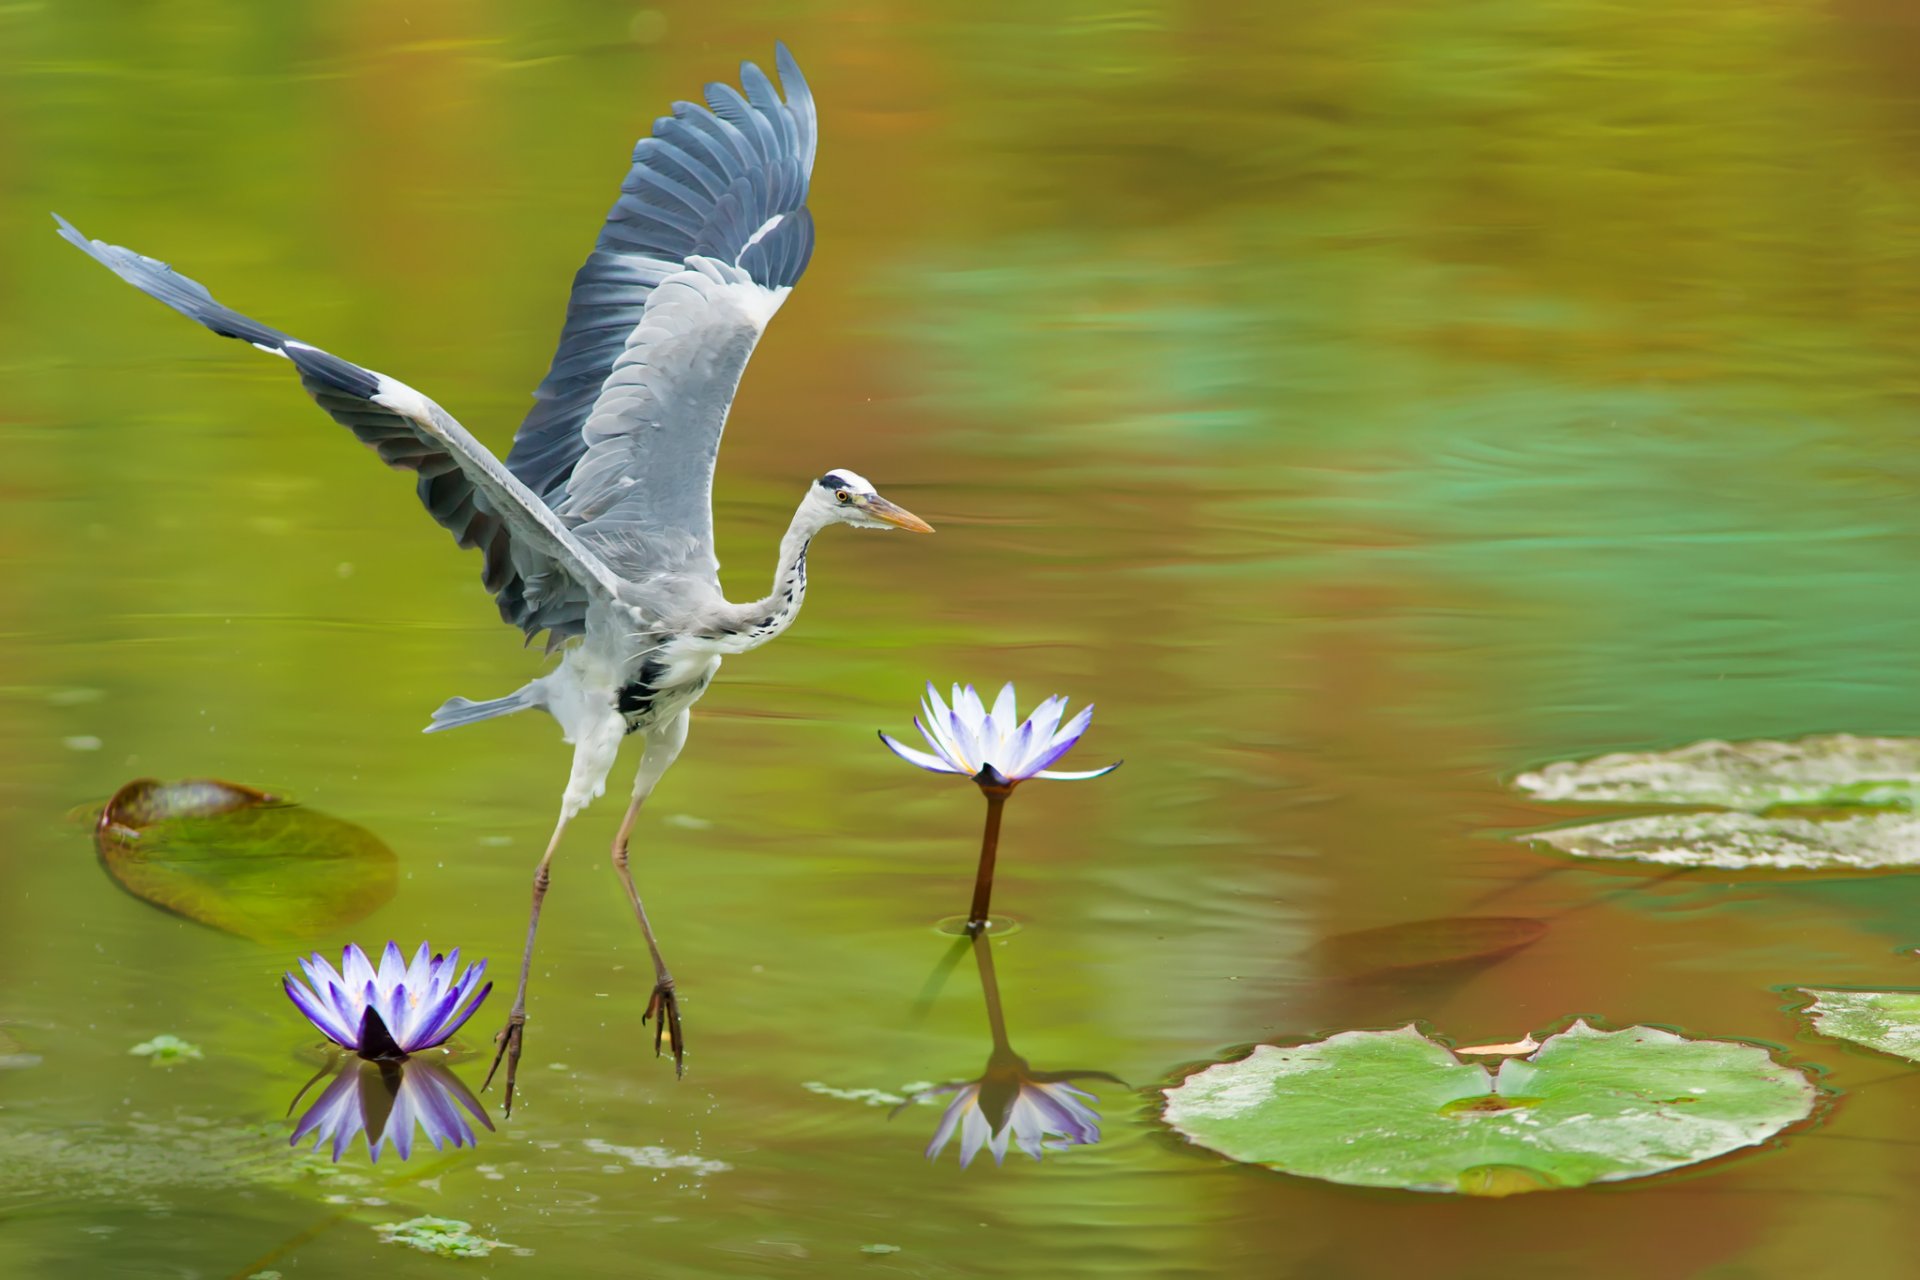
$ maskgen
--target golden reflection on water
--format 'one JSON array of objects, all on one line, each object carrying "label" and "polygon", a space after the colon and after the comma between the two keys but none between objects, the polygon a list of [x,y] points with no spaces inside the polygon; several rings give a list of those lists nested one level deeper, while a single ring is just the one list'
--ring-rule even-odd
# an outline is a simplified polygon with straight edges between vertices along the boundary
[{"label": "golden reflection on water", "polygon": [[[714,6],[371,4],[248,10],[191,0],[145,11],[25,3],[0,8],[0,308],[6,702],[0,725],[0,1025],[42,1064],[4,1075],[1,1269],[11,1274],[222,1272],[326,1221],[296,1252],[303,1270],[435,1268],[323,1205],[327,1186],[222,1163],[177,1135],[268,1122],[300,1027],[274,993],[284,955],[163,918],[108,890],[62,812],[137,775],[228,777],[356,817],[397,850],[400,890],[355,936],[428,935],[507,961],[564,760],[550,726],[526,719],[424,740],[417,729],[448,693],[515,687],[539,664],[494,622],[470,561],[271,364],[164,314],[56,243],[46,210],[177,263],[242,308],[418,385],[502,448],[549,353],[566,286],[647,118],[785,37],[822,102],[818,254],[744,384],[716,495],[729,585],[758,584],[805,478],[851,465],[942,529],[940,538],[824,540],[805,617],[779,644],[727,668],[634,850],[682,987],[694,1052],[683,1084],[645,1052],[646,961],[600,850],[619,814],[592,809],[556,866],[535,975],[525,1110],[434,1180],[354,1187],[369,1220],[438,1212],[586,1274],[616,1250],[666,1277],[883,1267],[908,1275],[1293,1273],[1484,1275],[1488,1244],[1566,1276],[1820,1275],[1845,1239],[1855,1276],[1910,1272],[1904,1146],[1920,1135],[1890,1065],[1804,1038],[1774,985],[1903,983],[1920,907],[1910,880],[1782,886],[1552,874],[1497,833],[1560,818],[1505,792],[1502,777],[1546,758],[1722,737],[1920,728],[1920,456],[1912,448],[1920,306],[1920,31],[1897,7],[1788,1],[1675,11],[1643,0],[1191,6]],[[1482,1205],[1355,1193],[1223,1167],[1158,1135],[1144,1106],[1109,1105],[1103,1142],[983,1178],[925,1160],[878,1112],[803,1087],[898,1089],[977,1053],[977,1010],[960,991],[909,1017],[943,917],[964,907],[977,815],[971,797],[909,777],[871,739],[900,722],[924,679],[1002,681],[1094,701],[1123,774],[1028,807],[1003,847],[998,895],[1029,922],[996,956],[1033,1062],[1094,1061],[1138,1084],[1247,1040],[1311,1034],[1365,1013],[1315,983],[1318,939],[1463,913],[1550,920],[1534,945],[1429,998],[1424,1015],[1461,1040],[1505,1041],[1574,1012],[1781,1042],[1852,1089],[1825,1128],[1710,1176]],[[157,1071],[124,1051],[163,1030],[206,1047],[205,1061]]]}]

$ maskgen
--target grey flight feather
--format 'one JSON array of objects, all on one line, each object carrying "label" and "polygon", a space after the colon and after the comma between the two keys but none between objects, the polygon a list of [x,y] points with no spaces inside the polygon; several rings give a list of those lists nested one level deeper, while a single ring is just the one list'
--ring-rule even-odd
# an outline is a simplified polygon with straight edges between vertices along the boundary
[{"label": "grey flight feather", "polygon": [[618,582],[556,516],[439,406],[400,383],[294,339],[218,303],[204,287],[160,261],[86,236],[56,214],[60,235],[132,285],[222,336],[232,337],[289,360],[299,372],[303,386],[320,406],[394,467],[417,473],[417,492],[433,517],[463,545],[484,552],[483,582],[496,597],[503,618],[522,627],[530,638],[543,629],[576,626],[590,598],[606,598],[618,592]]},{"label": "grey flight feather", "polygon": [[679,101],[635,147],[631,168],[589,258],[577,274],[554,359],[506,463],[624,577],[639,582],[666,576],[718,581],[712,546],[711,481],[726,415],[750,354],[773,311],[805,270],[814,240],[806,199],[818,135],[814,102],[803,76],[783,44],[775,59],[785,102],[756,65],[741,65],[742,92],[722,82],[706,86],[707,108]]},{"label": "grey flight feather", "polygon": [[504,617],[532,638],[545,629],[550,647],[584,632],[589,603],[612,596],[656,615],[719,597],[711,518],[711,479],[726,415],[745,365],[766,324],[808,264],[814,232],[805,201],[818,136],[813,98],[790,54],[780,45],[776,62],[785,101],[757,66],[742,64],[742,92],[720,82],[707,86],[707,108],[680,102],[636,145],[632,167],[588,261],[576,276],[557,352],[504,465],[437,405],[406,386],[267,327],[216,302],[204,287],[155,259],[84,236],[57,214],[61,235],[131,284],[214,331],[290,360],[320,406],[394,467],[417,473],[417,494],[435,520],[484,557],[483,580]]}]

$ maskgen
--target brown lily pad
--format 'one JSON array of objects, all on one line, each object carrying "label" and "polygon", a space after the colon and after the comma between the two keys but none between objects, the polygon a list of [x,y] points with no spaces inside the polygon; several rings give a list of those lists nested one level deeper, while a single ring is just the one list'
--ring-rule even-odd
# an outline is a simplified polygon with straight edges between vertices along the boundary
[{"label": "brown lily pad", "polygon": [[101,811],[95,826],[95,845],[107,874],[135,897],[203,924],[260,942],[316,937],[362,918],[391,898],[398,878],[393,851],[365,829],[246,786],[215,780],[188,780],[169,784],[146,778],[125,784]]}]

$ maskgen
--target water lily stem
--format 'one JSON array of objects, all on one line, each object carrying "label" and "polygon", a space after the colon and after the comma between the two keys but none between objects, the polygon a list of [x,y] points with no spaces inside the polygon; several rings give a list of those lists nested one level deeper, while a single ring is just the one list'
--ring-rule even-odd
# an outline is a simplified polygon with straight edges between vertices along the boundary
[{"label": "water lily stem", "polygon": [[1011,1049],[1007,1034],[991,949],[992,944],[985,934],[977,933],[973,939],[973,946],[981,980],[985,1007],[989,1022],[995,1054],[1010,1053]]},{"label": "water lily stem", "polygon": [[968,934],[977,935],[987,927],[1003,807],[1011,791],[1011,787],[992,787],[982,784],[981,789],[988,805],[973,897],[967,924]]}]

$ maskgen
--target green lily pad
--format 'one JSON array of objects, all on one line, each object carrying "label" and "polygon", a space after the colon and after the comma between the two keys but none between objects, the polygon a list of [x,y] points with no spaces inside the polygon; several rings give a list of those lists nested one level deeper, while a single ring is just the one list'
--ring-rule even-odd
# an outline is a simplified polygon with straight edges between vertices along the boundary
[{"label": "green lily pad", "polygon": [[1819,1093],[1804,1072],[1780,1065],[1761,1047],[1736,1042],[1693,1040],[1644,1026],[1609,1033],[1577,1020],[1526,1058],[1508,1058],[1493,1069],[1468,1061],[1414,1029],[1348,1032],[1296,1047],[1258,1046],[1249,1057],[1208,1067],[1166,1091],[1164,1119],[1191,1141],[1239,1161],[1338,1183],[1491,1197],[1635,1178],[1696,1164],[1756,1144],[1812,1114]]},{"label": "green lily pad", "polygon": [[1914,805],[1920,798],[1920,739],[1871,737],[1833,733],[1788,741],[1763,740],[1736,742],[1706,740],[1664,752],[1610,754],[1586,761],[1559,762],[1518,776],[1512,785],[1534,798],[1552,802],[1622,803],[1714,806],[1756,812],[1779,806]]},{"label": "green lily pad", "polygon": [[1914,1061],[1920,1061],[1920,991],[1887,990],[1883,991],[1800,988],[1812,1000],[1804,1012],[1819,1033]]},{"label": "green lily pad", "polygon": [[393,852],[365,829],[237,784],[203,779],[172,784],[142,780],[127,784],[107,804],[95,824],[95,845],[107,874],[134,896],[209,926],[260,942],[315,937],[359,920],[392,897],[398,878]]},{"label": "green lily pad", "polygon": [[1630,861],[1671,867],[1742,871],[1847,872],[1909,870],[1920,866],[1920,818],[1907,813],[1874,812],[1821,818],[1719,811],[1650,815],[1585,824],[1526,834],[1521,838],[1582,859]]}]

